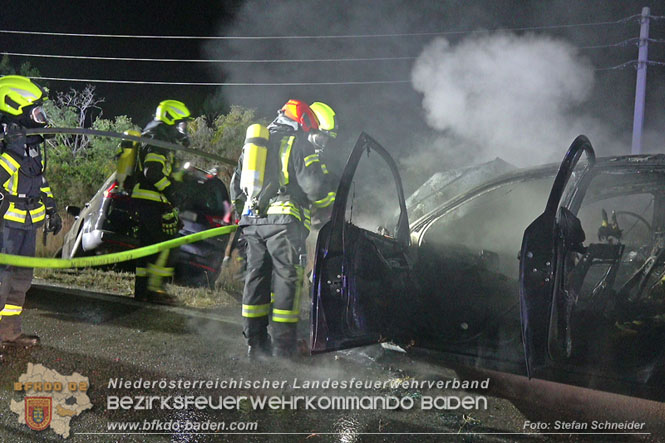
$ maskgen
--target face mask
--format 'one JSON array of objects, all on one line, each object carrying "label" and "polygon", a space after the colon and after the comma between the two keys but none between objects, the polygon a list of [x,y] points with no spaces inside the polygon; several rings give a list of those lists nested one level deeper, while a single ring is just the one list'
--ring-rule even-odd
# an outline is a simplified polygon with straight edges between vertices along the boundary
[{"label": "face mask", "polygon": [[328,135],[321,132],[311,132],[308,137],[310,142],[314,145],[321,150],[323,150],[329,142],[330,138]]},{"label": "face mask", "polygon": [[42,106],[36,106],[31,110],[30,115],[31,120],[36,123],[40,125],[45,125],[47,122],[47,117],[45,112]]},{"label": "face mask", "polygon": [[40,105],[25,109],[26,112],[17,118],[17,123],[22,126],[26,128],[39,128],[44,127],[47,123],[47,117],[41,105]]},{"label": "face mask", "polygon": [[181,121],[176,124],[176,129],[180,134],[187,135],[187,122],[185,121]]}]

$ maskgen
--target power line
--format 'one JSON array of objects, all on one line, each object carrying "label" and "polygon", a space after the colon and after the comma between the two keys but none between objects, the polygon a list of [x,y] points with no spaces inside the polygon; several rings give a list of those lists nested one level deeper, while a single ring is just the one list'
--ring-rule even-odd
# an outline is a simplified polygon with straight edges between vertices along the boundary
[{"label": "power line", "polygon": [[99,79],[89,79],[67,78],[32,76],[28,78],[39,80],[77,82],[94,83],[133,84],[158,85],[202,86],[321,86],[344,85],[390,84],[411,83],[411,80],[390,80],[368,81],[325,82],[281,82],[259,83],[227,82],[177,82],[155,81],[125,80]]},{"label": "power line", "polygon": [[593,70],[598,71],[606,71],[623,69],[630,66],[635,67],[639,61],[635,60],[631,60],[615,66],[614,66],[602,68],[597,68]]},{"label": "power line", "polygon": [[[413,56],[379,57],[328,58],[312,59],[191,59],[157,58],[121,57],[99,56],[73,55],[55,54],[44,54],[9,52],[0,52],[0,55],[36,58],[69,59],[84,60],[115,61],[159,62],[202,63],[243,63],[247,64],[256,63],[313,63],[346,62],[387,61],[414,60],[419,57]],[[633,38],[610,44],[578,47],[578,49],[595,49],[617,47],[625,47],[638,42],[640,38]],[[657,39],[649,39],[650,42],[663,43],[665,40]]]},{"label": "power line", "polygon": [[637,45],[639,41],[639,38],[635,37],[636,38],[632,38],[624,40],[623,41],[612,44],[600,45],[588,46],[578,47],[578,49],[598,49],[602,48],[621,47],[626,47],[630,45]]},{"label": "power line", "polygon": [[[29,78],[37,80],[97,83],[122,84],[166,85],[185,86],[322,86],[355,85],[390,84],[405,84],[412,82],[409,80],[386,80],[364,81],[324,82],[258,82],[254,83],[244,82],[180,82],[158,81],[128,80],[99,79],[62,78],[56,77],[32,76]],[[614,66],[599,68],[595,68],[594,71],[607,71],[624,69],[628,67],[637,67],[638,60],[631,60]],[[655,61],[651,60],[646,63],[653,66],[665,66],[665,62]]]},{"label": "power line", "polygon": [[347,62],[370,61],[381,61],[412,60],[418,57],[379,57],[357,58],[339,58],[317,59],[183,59],[161,58],[110,57],[100,56],[65,55],[47,54],[17,53],[13,52],[0,52],[0,55],[42,58],[68,59],[117,61],[161,62],[207,63],[305,63],[314,62],[318,63],[325,62]]},{"label": "power line", "polygon": [[[635,59],[618,65],[604,68],[596,68],[595,71],[603,71],[623,69],[629,67],[637,68],[639,61]],[[659,61],[649,60],[645,63],[650,66],[665,66],[665,62]]]},{"label": "power line", "polygon": [[112,34],[73,33],[55,32],[10,30],[0,30],[0,33],[9,34],[38,35],[76,37],[113,38],[140,39],[167,39],[190,40],[268,40],[291,39],[336,39],[369,38],[413,37],[428,36],[469,34],[502,31],[521,31],[555,29],[561,29],[579,27],[602,26],[622,24],[642,16],[638,14],[614,21],[537,26],[498,28],[490,30],[469,30],[413,33],[367,34],[323,35],[300,35],[272,36],[195,36],[173,35],[146,35]]}]

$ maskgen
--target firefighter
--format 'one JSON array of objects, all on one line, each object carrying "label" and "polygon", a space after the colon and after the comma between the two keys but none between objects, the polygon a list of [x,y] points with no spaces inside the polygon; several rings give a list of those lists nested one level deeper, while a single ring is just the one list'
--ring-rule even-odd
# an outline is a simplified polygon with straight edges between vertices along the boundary
[{"label": "firefighter", "polygon": [[[147,144],[141,147],[138,157],[138,172],[132,193],[139,219],[139,236],[143,246],[165,241],[176,237],[181,226],[176,207],[173,170],[175,160],[174,151]],[[168,249],[157,254],[136,260],[135,299],[143,301],[172,305],[177,303],[177,299],[165,291],[165,280],[174,276],[173,255]],[[188,145],[187,124],[191,114],[185,104],[176,100],[166,100],[159,103],[154,118],[143,130],[142,135],[160,140]]]},{"label": "firefighter", "polygon": [[[46,224],[45,231],[56,234],[62,229],[62,221],[57,212],[56,203],[44,173],[45,164],[40,147],[44,140],[43,136],[20,134],[24,129],[45,127],[47,121],[42,105],[47,96],[43,89],[26,77],[12,75],[0,77],[0,119],[4,136],[0,161],[0,184],[2,184],[4,197],[8,203],[3,219],[4,223],[2,253],[33,257],[35,253],[37,229]],[[0,337],[3,349],[12,346],[28,348],[39,344],[39,336],[22,333],[21,316],[27,290],[31,285],[34,269],[9,265],[0,267]]]},{"label": "firefighter", "polygon": [[[243,332],[248,344],[248,356],[252,361],[270,356],[291,359],[296,351],[296,330],[299,319],[303,270],[306,260],[305,240],[309,232],[311,223],[310,208],[326,208],[334,202],[335,193],[314,146],[309,139],[320,133],[318,120],[313,110],[304,102],[290,99],[278,112],[277,118],[266,128],[260,125],[253,125],[248,128],[245,145],[232,179],[232,199],[241,212],[240,226],[247,245],[247,268],[242,304]],[[333,126],[329,129],[334,135],[335,123],[334,112],[328,107],[329,122]],[[272,316],[272,340],[266,329]]]}]

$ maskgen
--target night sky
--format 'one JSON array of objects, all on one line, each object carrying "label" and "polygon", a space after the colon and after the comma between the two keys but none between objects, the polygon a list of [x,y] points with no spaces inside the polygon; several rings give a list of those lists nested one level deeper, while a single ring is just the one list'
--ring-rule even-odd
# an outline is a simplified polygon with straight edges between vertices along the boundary
[{"label": "night sky", "polygon": [[[0,29],[57,32],[162,35],[276,36],[417,33],[473,30],[615,21],[641,12],[642,6],[651,6],[651,15],[665,15],[663,1],[517,1],[495,0],[471,1],[228,1],[87,1],[25,1],[3,0],[0,15]],[[197,115],[204,109],[204,102],[216,93],[226,105],[235,104],[256,108],[259,114],[270,118],[289,97],[329,102],[337,111],[342,125],[342,141],[350,142],[364,129],[394,151],[399,159],[414,153],[413,140],[436,140],[437,134],[426,122],[422,104],[423,96],[408,83],[387,85],[283,86],[227,87],[124,85],[96,83],[97,93],[105,98],[104,117],[127,114],[139,125],[145,125],[158,102],[166,98],[183,99]],[[198,59],[209,58],[251,59],[290,58],[417,57],[436,35],[370,38],[213,41],[189,40],[150,40],[15,35],[0,33],[1,51],[72,55]],[[27,59],[47,77],[200,82],[292,82],[410,80],[415,60],[286,64],[201,64],[74,60],[11,57],[16,66]],[[634,68],[596,71],[592,92],[577,107],[617,131],[619,138],[630,140],[635,82]],[[629,23],[609,26],[593,26],[531,31],[537,35],[561,39],[575,47],[613,44],[639,35],[639,24],[634,20]],[[665,66],[651,66],[648,71],[648,87],[646,128],[657,135],[665,131]],[[596,68],[615,66],[638,57],[636,45],[580,50],[581,55]],[[650,38],[661,40],[650,45],[650,59],[665,62],[665,20],[652,21]],[[82,83],[52,81],[48,84],[53,91],[84,87]],[[452,46],[469,37],[469,33],[445,35]],[[662,146],[652,134],[647,150],[665,152]],[[562,152],[571,140],[562,141]]]}]

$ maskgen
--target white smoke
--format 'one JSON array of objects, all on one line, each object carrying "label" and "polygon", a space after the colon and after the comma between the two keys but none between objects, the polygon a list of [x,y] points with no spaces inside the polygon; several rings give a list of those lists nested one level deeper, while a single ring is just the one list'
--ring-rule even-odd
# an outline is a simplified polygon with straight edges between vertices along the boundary
[{"label": "white smoke", "polygon": [[474,162],[488,161],[498,156],[509,162],[522,166],[560,160],[567,147],[578,134],[585,133],[594,142],[605,144],[612,139],[610,129],[577,108],[590,96],[594,83],[593,65],[577,54],[577,50],[566,42],[543,36],[504,34],[484,34],[463,41],[454,46],[442,38],[437,38],[425,48],[415,63],[412,73],[412,81],[415,89],[424,94],[423,104],[428,124],[436,130],[443,131],[450,144],[459,147],[461,141],[473,154]]}]

